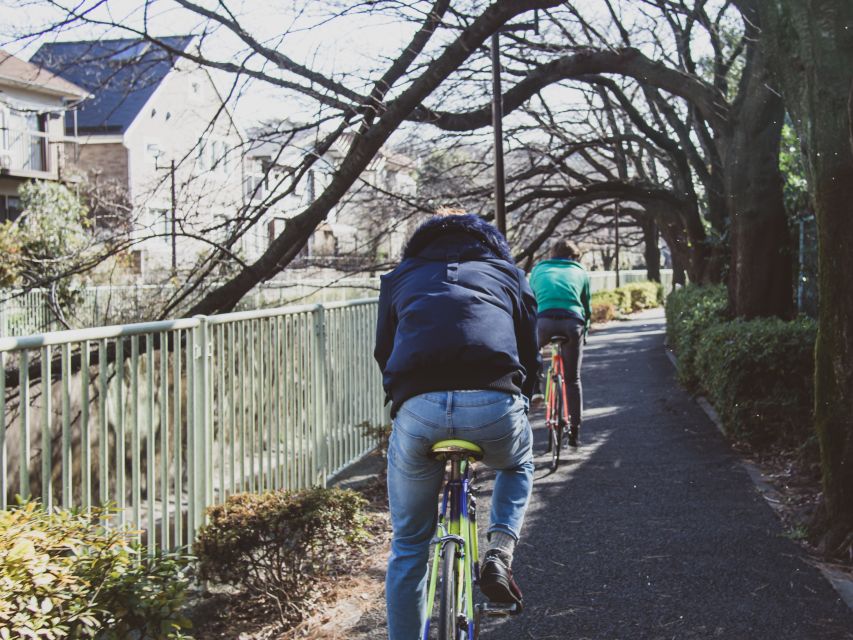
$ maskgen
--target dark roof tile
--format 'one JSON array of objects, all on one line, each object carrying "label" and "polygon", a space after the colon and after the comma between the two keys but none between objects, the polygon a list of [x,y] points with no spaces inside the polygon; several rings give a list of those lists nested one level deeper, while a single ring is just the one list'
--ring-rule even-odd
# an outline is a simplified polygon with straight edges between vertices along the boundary
[{"label": "dark roof tile", "polygon": [[[111,40],[60,42],[42,45],[32,58],[32,62],[89,91],[94,96],[83,102],[78,109],[77,127],[80,134],[123,134],[139,114],[145,104],[176,63],[176,56],[164,49],[140,39]],[[186,51],[194,36],[172,36],[158,39],[167,47],[179,51]],[[73,120],[70,113],[66,119],[66,128],[71,132]]]}]

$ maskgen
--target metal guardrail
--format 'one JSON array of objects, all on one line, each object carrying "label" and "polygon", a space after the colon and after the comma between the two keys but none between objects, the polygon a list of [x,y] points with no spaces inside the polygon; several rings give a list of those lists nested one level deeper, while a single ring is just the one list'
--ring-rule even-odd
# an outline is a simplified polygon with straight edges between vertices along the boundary
[{"label": "metal guardrail", "polygon": [[[82,289],[72,309],[66,311],[68,323],[73,327],[85,327],[145,320],[146,314],[156,312],[159,304],[172,297],[178,290],[173,284],[154,285],[89,286]],[[293,304],[335,302],[378,295],[379,278],[346,278],[336,280],[317,278],[302,278],[291,281],[272,281],[260,284],[242,299],[240,306],[243,310]],[[39,289],[23,292],[8,289],[0,291],[0,337],[27,335],[62,329],[48,301],[48,291]],[[614,271],[590,271],[592,292],[616,287],[616,279]],[[622,270],[620,274],[620,284],[646,280],[646,272],[642,270]],[[664,269],[660,272],[665,294],[671,289],[672,271]]]},{"label": "metal guardrail", "polygon": [[[589,271],[591,292],[616,288],[616,271]],[[644,270],[620,270],[619,279],[620,286],[635,282],[648,281],[647,272]],[[672,287],[672,269],[661,269],[661,282],[665,296]]]},{"label": "metal guardrail", "polygon": [[[146,321],[153,319],[148,314],[153,314],[178,292],[178,287],[172,284],[151,285],[86,286],[78,291],[70,308],[63,309],[66,322],[73,328]],[[335,302],[372,296],[379,293],[379,278],[346,278],[337,281],[313,278],[290,281],[274,281],[261,283],[240,301],[239,310],[298,304]],[[26,290],[0,289],[0,337],[19,336],[64,329],[49,301],[50,291],[43,289]]]},{"label": "metal guardrail", "polygon": [[321,484],[336,471],[368,452],[374,445],[362,426],[385,423],[381,378],[371,356],[377,309],[375,298],[349,302],[279,308],[157,322],[63,331],[17,338],[0,338],[0,364],[6,373],[0,380],[4,428],[0,430],[0,508],[6,508],[13,495],[39,497],[45,506],[80,507],[113,503],[120,509],[119,522],[139,529],[150,550],[186,548],[203,522],[205,509],[235,492],[301,488]]}]

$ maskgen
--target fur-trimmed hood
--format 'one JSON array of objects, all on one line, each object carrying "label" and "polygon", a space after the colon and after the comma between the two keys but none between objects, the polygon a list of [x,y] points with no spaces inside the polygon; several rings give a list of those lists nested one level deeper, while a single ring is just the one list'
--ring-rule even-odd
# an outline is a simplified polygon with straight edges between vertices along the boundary
[{"label": "fur-trimmed hood", "polygon": [[463,234],[493,253],[496,257],[514,264],[510,249],[504,237],[495,227],[476,215],[467,214],[465,215],[435,216],[419,226],[409,239],[403,251],[403,259],[414,257],[418,255],[436,240],[443,237],[456,236]]}]

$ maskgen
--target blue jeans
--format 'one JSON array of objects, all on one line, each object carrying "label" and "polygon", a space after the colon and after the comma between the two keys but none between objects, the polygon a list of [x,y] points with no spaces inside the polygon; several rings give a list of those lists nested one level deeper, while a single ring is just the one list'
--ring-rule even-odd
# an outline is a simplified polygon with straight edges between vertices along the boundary
[{"label": "blue jeans", "polygon": [[386,594],[389,640],[418,640],[423,628],[430,545],[437,523],[438,494],[443,483],[445,464],[430,459],[430,446],[441,439],[458,438],[474,442],[484,449],[484,463],[497,470],[493,493],[489,532],[502,531],[518,539],[532,488],[533,476],[532,432],[527,416],[528,403],[526,398],[497,390],[432,392],[413,397],[403,404],[395,417],[388,450],[388,494],[393,533],[386,582]]}]

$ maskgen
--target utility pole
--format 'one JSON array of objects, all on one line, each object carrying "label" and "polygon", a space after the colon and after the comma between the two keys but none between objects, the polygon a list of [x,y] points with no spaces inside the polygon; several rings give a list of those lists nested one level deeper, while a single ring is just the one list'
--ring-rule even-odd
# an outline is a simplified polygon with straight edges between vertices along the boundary
[{"label": "utility pole", "polygon": [[615,267],[616,287],[620,287],[620,233],[619,224],[620,206],[618,200],[615,203]]},{"label": "utility pole", "polygon": [[505,182],[503,147],[502,121],[503,113],[501,79],[500,73],[501,69],[499,47],[499,32],[495,32],[491,39],[492,87],[493,92],[492,101],[494,144],[494,161],[495,181],[494,193],[495,219],[498,230],[506,237]]},{"label": "utility pole", "polygon": [[175,161],[173,158],[170,163],[171,195],[171,235],[172,259],[171,264],[173,277],[177,274],[177,252],[176,239],[177,235],[176,212],[176,172]]},{"label": "utility pole", "polygon": [[162,151],[154,147],[155,170],[168,170],[170,177],[170,215],[171,237],[171,271],[173,278],[177,273],[177,238],[176,183],[176,164],[174,159],[171,159],[169,165],[164,166],[159,163]]},{"label": "utility pole", "polygon": [[494,167],[495,171],[494,180],[494,201],[495,222],[499,231],[506,237],[505,177],[502,124],[503,110],[501,80],[500,73],[501,69],[499,47],[499,31],[524,31],[533,30],[537,35],[539,31],[538,9],[534,11],[534,22],[508,25],[497,31],[491,36],[492,96],[492,105],[494,144]]}]

